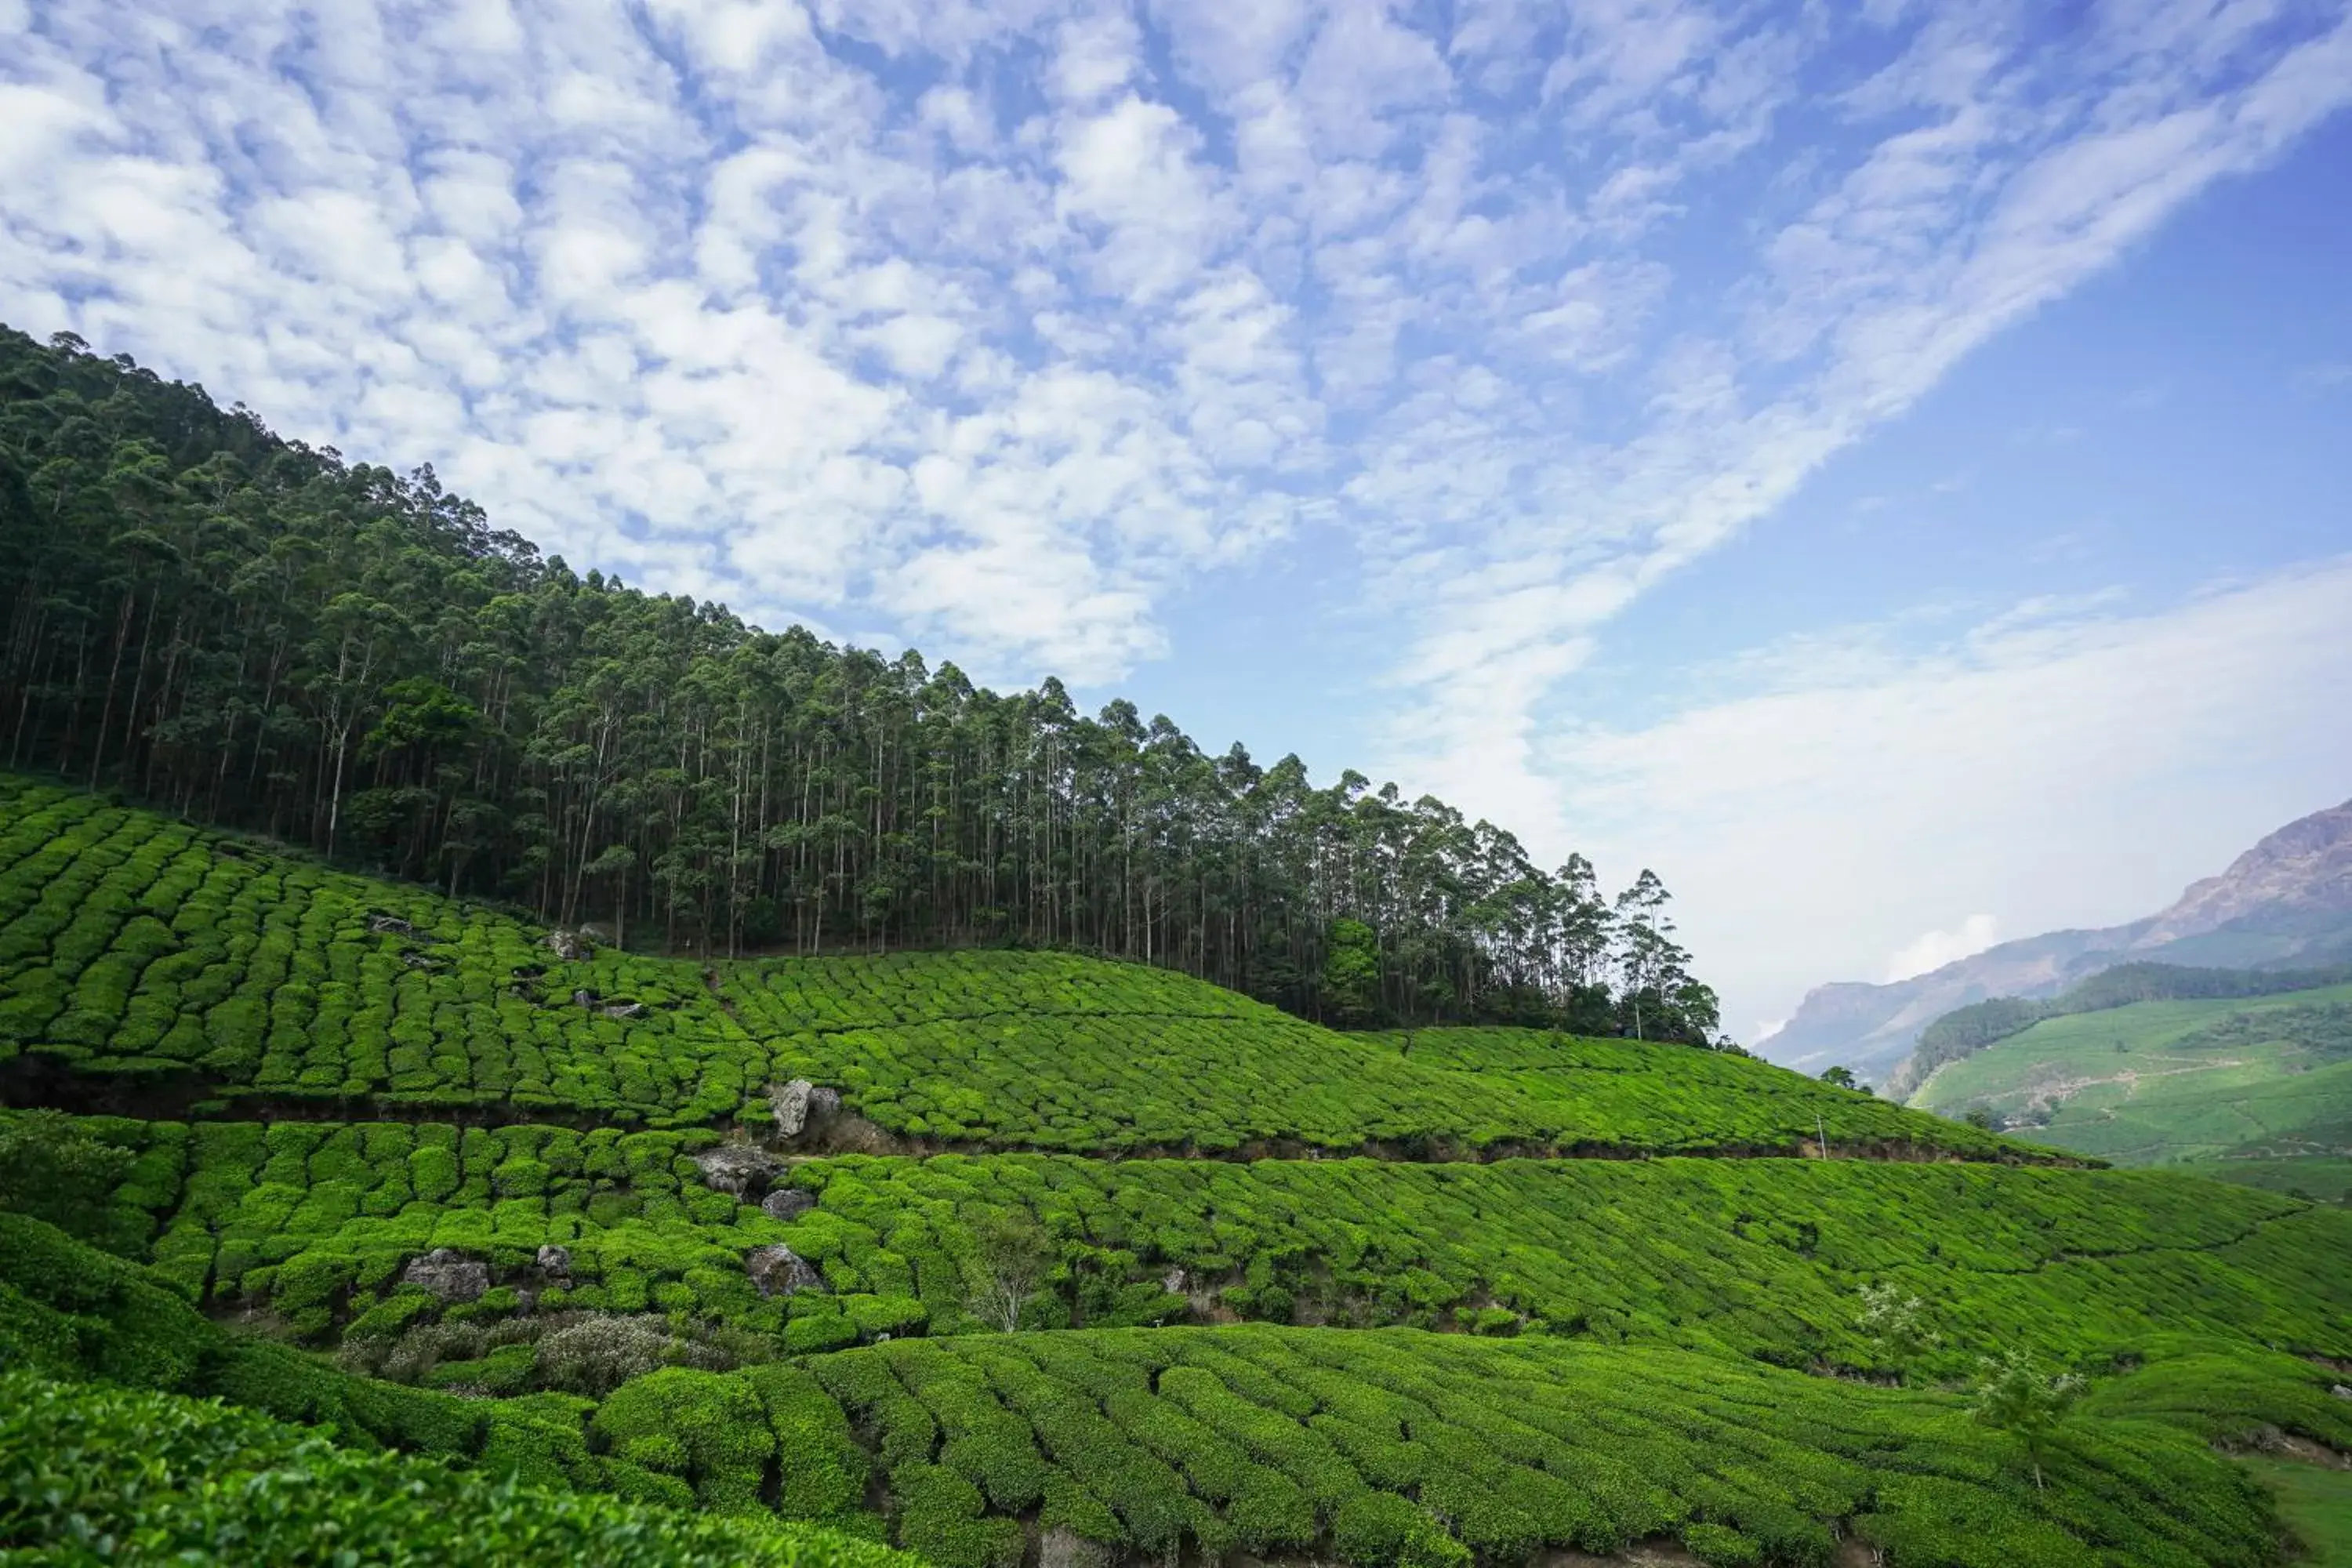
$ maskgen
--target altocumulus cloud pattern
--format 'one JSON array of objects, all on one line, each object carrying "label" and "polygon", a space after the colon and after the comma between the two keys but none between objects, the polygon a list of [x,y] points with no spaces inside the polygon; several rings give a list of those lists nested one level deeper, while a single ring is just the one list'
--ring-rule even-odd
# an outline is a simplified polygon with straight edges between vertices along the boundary
[{"label": "altocumulus cloud pattern", "polygon": [[1397,612],[1399,675],[1444,734],[1476,731],[1491,779],[1543,691],[1643,589],[1783,500],[1826,457],[1910,404],[1976,342],[2098,268],[2214,178],[2260,165],[2352,94],[2352,24],[2338,3],[1748,6],[1655,0],[1563,4],[730,4],[473,0],[449,5],[0,0],[0,299],[16,325],[82,335],[242,396],[297,434],[376,461],[439,460],[445,479],[551,549],[770,616],[946,646],[986,674],[1107,679],[1162,649],[1172,586],[1318,532]]}]

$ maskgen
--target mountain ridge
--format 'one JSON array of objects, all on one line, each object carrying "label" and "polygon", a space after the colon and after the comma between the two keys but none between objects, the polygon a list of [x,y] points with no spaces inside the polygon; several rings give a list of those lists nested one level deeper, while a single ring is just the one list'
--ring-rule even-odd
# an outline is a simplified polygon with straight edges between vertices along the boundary
[{"label": "mountain ridge", "polygon": [[2194,881],[2164,910],[2112,927],[2061,930],[2005,942],[1920,975],[1892,983],[1833,982],[1811,988],[1786,1025],[1757,1044],[1759,1053],[1784,1065],[1811,1071],[1843,1064],[1864,1078],[1883,1081],[1907,1059],[1921,1030],[1947,1012],[1995,996],[2047,997],[2119,962],[2151,961],[2227,968],[2264,968],[2352,955],[2352,799],[2295,819],[2259,839],[2219,874]]}]

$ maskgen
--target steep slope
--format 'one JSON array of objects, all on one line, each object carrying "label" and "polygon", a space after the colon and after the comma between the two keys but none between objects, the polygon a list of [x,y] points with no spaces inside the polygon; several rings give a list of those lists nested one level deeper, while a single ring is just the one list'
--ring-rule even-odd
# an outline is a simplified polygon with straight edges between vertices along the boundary
[{"label": "steep slope", "polygon": [[2110,929],[2059,931],[2007,942],[1914,978],[1888,984],[1834,983],[1811,991],[1788,1023],[1757,1047],[1771,1058],[1807,1072],[1843,1063],[1867,1080],[1885,1083],[1925,1026],[1948,1012],[1995,996],[2045,997],[2113,964],[2134,961],[2218,967],[2302,967],[2352,961],[2352,801],[2299,819],[2265,837],[2218,876],[2200,880],[2161,913]]},{"label": "steep slope", "polygon": [[[768,632],[712,604],[574,571],[444,489],[429,467],[399,474],[277,438],[252,412],[72,343],[0,331],[0,741],[9,763],[126,791],[208,825],[247,829],[456,893],[514,900],[551,925],[597,921],[709,953],[1004,943],[1076,945],[1180,969],[1313,1016],[1328,1005],[1414,1023],[1492,1017],[1603,1026],[1625,998],[1562,979],[1610,970],[1609,902],[1581,861],[1539,866],[1509,832],[1348,772],[1318,788],[1296,755],[1262,763],[1114,700],[1089,716],[1053,678],[1024,692],[979,689],[954,664],[827,643],[800,626]],[[1640,1004],[1653,1037],[1666,1014],[1695,1044],[1717,1034],[1713,994],[1684,975],[1660,974]],[[1326,994],[1338,919],[1375,920],[1381,941],[1347,946],[1345,995]]]},{"label": "steep slope", "polygon": [[1465,1031],[1459,1051],[1414,1050],[1407,1037],[1339,1034],[1173,972],[1063,953],[995,951],[702,963],[604,951],[416,888],[350,875],[74,792],[0,777],[0,1095],[155,1114],[446,1114],[682,1127],[772,1123],[771,1089],[801,1080],[827,1089],[798,1145],[1250,1153],[1297,1146],[1441,1159],[1562,1151],[1794,1152],[1825,1131],[1848,1151],[2020,1157],[2022,1146],[1738,1057],[1675,1045],[1579,1040],[1530,1031]]}]

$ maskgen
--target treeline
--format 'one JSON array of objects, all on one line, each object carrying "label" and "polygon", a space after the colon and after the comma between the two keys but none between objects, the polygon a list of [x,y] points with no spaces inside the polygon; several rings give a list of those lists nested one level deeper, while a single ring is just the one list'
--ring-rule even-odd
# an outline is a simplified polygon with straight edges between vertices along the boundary
[{"label": "treeline", "polygon": [[2145,1001],[2252,998],[2352,982],[2352,965],[2311,970],[2271,971],[2201,968],[2141,962],[2119,964],[2084,980],[2058,996],[2041,1000],[2000,996],[1967,1005],[1937,1017],[1922,1031],[1913,1054],[1900,1068],[1889,1090],[1898,1098],[1906,1097],[1937,1068],[2019,1034],[2046,1019],[2118,1008]]},{"label": "treeline", "polygon": [[1123,700],[1085,717],[1058,681],[1007,696],[973,686],[957,668],[751,627],[718,605],[647,594],[566,566],[440,487],[429,467],[405,476],[276,437],[256,416],[61,335],[47,345],[0,327],[0,727],[8,764],[121,790],[200,821],[257,831],[337,859],[519,905],[551,923],[604,922],[624,944],[708,955],[986,943],[1075,947],[1181,969],[1310,1016],[1352,1024],[1493,1020],[1709,1043],[1718,1026],[1714,994],[1693,978],[1654,876],[1609,899],[1580,856],[1548,871],[1502,828],[1352,773],[1317,788],[1295,755],[1265,767],[1238,746],[1215,753]]}]

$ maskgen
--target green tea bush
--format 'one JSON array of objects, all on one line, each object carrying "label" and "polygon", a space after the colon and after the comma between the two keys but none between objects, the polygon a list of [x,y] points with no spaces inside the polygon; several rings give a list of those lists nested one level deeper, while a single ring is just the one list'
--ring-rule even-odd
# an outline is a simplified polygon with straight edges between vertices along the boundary
[{"label": "green tea bush", "polygon": [[140,1162],[131,1151],[105,1139],[105,1124],[80,1121],[53,1110],[0,1114],[0,1207],[24,1213],[97,1241],[95,1231],[118,1229],[108,1225],[104,1210],[119,1192],[127,1192],[126,1205],[166,1197],[174,1184],[168,1159]]},{"label": "green tea bush", "polygon": [[[660,1370],[625,1384],[595,1409],[592,1430],[627,1458],[688,1479],[702,1507],[721,1513],[757,1510],[764,1467],[776,1446],[756,1391],[741,1379],[681,1367]],[[662,1455],[658,1463],[643,1457],[657,1447]]]},{"label": "green tea bush", "polygon": [[229,1562],[331,1565],[362,1561],[409,1566],[512,1563],[640,1565],[644,1568],[764,1564],[788,1568],[917,1568],[909,1560],[883,1547],[807,1526],[661,1510],[610,1499],[457,1472],[435,1461],[339,1449],[319,1436],[211,1403],[146,1392],[65,1384],[0,1372],[0,1547],[13,1561],[147,1563]]}]

